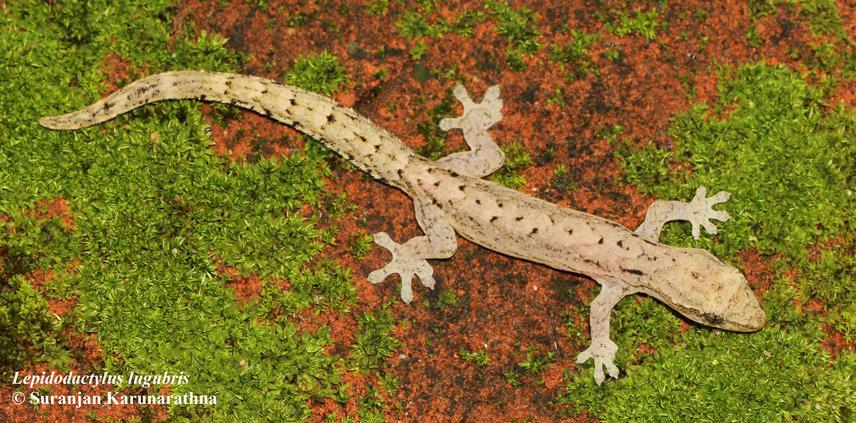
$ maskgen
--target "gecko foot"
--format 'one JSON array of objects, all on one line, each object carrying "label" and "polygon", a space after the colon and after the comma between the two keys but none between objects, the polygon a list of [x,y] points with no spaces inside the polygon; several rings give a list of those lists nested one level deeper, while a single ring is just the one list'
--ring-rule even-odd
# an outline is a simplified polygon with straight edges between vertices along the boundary
[{"label": "gecko foot", "polygon": [[481,103],[477,104],[472,101],[463,85],[459,84],[454,87],[453,94],[462,105],[464,109],[463,114],[457,118],[446,118],[440,121],[439,125],[442,130],[447,131],[452,129],[459,128],[467,132],[472,131],[476,132],[483,131],[487,129],[502,119],[501,109],[503,104],[500,95],[499,86],[495,85],[488,88]]},{"label": "gecko foot", "polygon": [[594,363],[594,378],[597,385],[599,385],[605,380],[604,370],[604,366],[610,377],[618,378],[619,374],[619,370],[614,363],[614,358],[617,351],[617,345],[608,338],[604,341],[593,341],[590,347],[578,355],[576,362],[581,364],[593,358]]},{"label": "gecko foot", "polygon": [[730,192],[722,191],[706,199],[706,187],[700,185],[696,191],[695,195],[688,205],[688,219],[692,225],[692,236],[697,240],[700,235],[700,226],[705,228],[708,233],[713,234],[717,234],[717,228],[710,220],[726,221],[731,218],[728,212],[715,210],[711,206],[725,202],[730,198]]},{"label": "gecko foot", "polygon": [[435,286],[435,281],[432,275],[434,270],[425,259],[416,257],[410,257],[403,255],[401,249],[402,245],[395,242],[384,231],[374,234],[374,242],[392,253],[392,260],[384,267],[371,272],[367,277],[368,281],[374,284],[380,283],[390,275],[396,273],[401,277],[401,298],[405,303],[409,304],[413,298],[411,282],[414,275],[418,277],[423,285],[431,289]]}]

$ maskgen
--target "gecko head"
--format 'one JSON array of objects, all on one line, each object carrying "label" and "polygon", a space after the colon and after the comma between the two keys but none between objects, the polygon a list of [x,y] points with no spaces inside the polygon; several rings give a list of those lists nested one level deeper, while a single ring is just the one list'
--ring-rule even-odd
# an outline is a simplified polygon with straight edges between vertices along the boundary
[{"label": "gecko head", "polygon": [[701,324],[732,331],[749,332],[760,330],[766,322],[766,316],[754,293],[749,286],[745,276],[735,267],[725,264],[705,250],[686,249],[685,251],[692,260],[671,275],[672,286],[677,286],[676,292],[669,296],[668,303],[685,316]]},{"label": "gecko head", "polygon": [[715,277],[724,282],[724,286],[730,290],[731,294],[720,298],[716,298],[716,306],[711,309],[718,308],[719,312],[711,314],[702,314],[706,324],[723,329],[740,332],[750,332],[759,330],[766,324],[766,315],[754,293],[749,286],[745,276],[736,268],[725,265],[721,272],[714,272]]}]

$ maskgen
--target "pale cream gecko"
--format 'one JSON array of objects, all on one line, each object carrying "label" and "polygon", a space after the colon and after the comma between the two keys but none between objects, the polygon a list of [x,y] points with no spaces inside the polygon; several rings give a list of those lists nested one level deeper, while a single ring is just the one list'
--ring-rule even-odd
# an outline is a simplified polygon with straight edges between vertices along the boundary
[{"label": "pale cream gecko", "polygon": [[97,124],[140,106],[160,100],[189,98],[228,103],[256,111],[311,135],[370,175],[405,192],[414,202],[416,219],[424,234],[399,244],[382,232],[375,234],[375,242],[392,253],[392,262],[368,275],[369,282],[378,283],[394,272],[402,277],[401,299],[409,304],[412,299],[411,280],[415,274],[427,288],[434,288],[433,269],[426,259],[444,259],[453,255],[457,247],[455,233],[489,249],[563,270],[589,276],[603,286],[592,302],[590,316],[592,345],[578,356],[579,363],[594,359],[594,378],[599,385],[604,379],[604,368],[611,377],[618,377],[618,370],[613,362],[617,347],[608,334],[611,309],[626,295],[640,292],[658,299],[688,318],[703,324],[734,331],[756,331],[765,324],[765,314],[740,271],[701,249],[671,247],[658,242],[662,225],[671,220],[690,220],[696,238],[702,225],[709,233],[717,233],[710,219],[725,221],[729,214],[711,208],[729,198],[725,191],[708,198],[702,186],[690,202],[656,201],[649,209],[643,223],[634,232],[607,219],[556,205],[482,179],[501,167],[505,156],[486,130],[501,119],[502,103],[497,86],[489,88],[481,103],[473,103],[463,86],[456,86],[453,93],[465,108],[462,117],[440,121],[442,130],[462,129],[470,151],[454,153],[434,162],[419,156],[394,136],[348,108],[342,107],[329,98],[262,78],[230,74],[184,71],[158,74],[137,81],[77,112],[39,120],[47,128],[70,130]]}]

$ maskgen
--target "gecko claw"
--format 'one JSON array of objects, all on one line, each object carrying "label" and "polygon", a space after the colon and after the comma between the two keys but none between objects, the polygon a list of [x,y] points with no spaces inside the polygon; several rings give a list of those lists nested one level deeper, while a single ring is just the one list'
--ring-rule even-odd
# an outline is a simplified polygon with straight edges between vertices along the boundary
[{"label": "gecko claw", "polygon": [[692,237],[697,240],[700,236],[700,228],[704,227],[705,231],[711,234],[717,234],[718,229],[710,220],[725,221],[730,220],[730,215],[724,211],[714,210],[712,207],[717,204],[725,202],[730,198],[730,192],[722,191],[706,199],[707,190],[705,186],[699,186],[693,198],[689,204],[689,220],[692,225]]},{"label": "gecko claw", "polygon": [[423,286],[433,289],[435,285],[435,281],[433,277],[433,270],[429,263],[424,259],[418,258],[411,258],[401,254],[401,245],[395,242],[384,231],[374,234],[374,242],[380,246],[388,250],[392,255],[392,259],[388,264],[381,268],[370,272],[366,279],[373,284],[377,284],[383,281],[391,274],[399,274],[402,283],[400,293],[401,299],[409,305],[413,298],[412,287],[412,279],[414,275],[418,276]]},{"label": "gecko claw", "polygon": [[619,374],[619,370],[614,363],[614,358],[617,351],[617,344],[608,339],[604,342],[593,343],[590,347],[578,355],[576,362],[580,364],[584,363],[590,359],[594,360],[594,378],[597,385],[601,385],[605,379],[604,366],[606,369],[606,373],[613,378],[618,378]]}]

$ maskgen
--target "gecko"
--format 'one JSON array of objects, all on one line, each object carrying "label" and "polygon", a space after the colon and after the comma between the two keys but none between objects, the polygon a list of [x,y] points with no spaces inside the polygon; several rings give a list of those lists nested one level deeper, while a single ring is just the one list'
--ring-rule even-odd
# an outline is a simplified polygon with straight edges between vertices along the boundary
[{"label": "gecko", "polygon": [[138,107],[161,100],[190,99],[225,103],[249,109],[310,135],[372,177],[406,193],[413,201],[416,221],[424,234],[398,244],[385,232],[374,233],[374,242],[391,253],[391,261],[366,276],[374,285],[397,273],[401,279],[400,298],[409,305],[413,298],[412,281],[415,276],[426,288],[434,289],[433,269],[427,259],[449,259],[457,249],[456,234],[488,249],[563,271],[589,276],[602,287],[590,304],[590,346],[577,356],[577,364],[593,360],[595,382],[600,385],[607,375],[617,379],[620,371],[614,363],[617,347],[610,337],[610,316],[613,308],[624,296],[643,293],[660,301],[687,318],[701,324],[731,331],[748,332],[762,329],[767,317],[742,273],[705,250],[670,246],[658,241],[663,227],[668,221],[683,220],[691,222],[693,238],[699,238],[701,228],[714,235],[718,230],[711,220],[724,221],[730,218],[727,212],[713,209],[714,205],[728,201],[729,193],[723,191],[709,197],[701,185],[690,202],[656,200],[648,209],[643,222],[634,231],[605,218],[560,206],[484,179],[503,165],[504,154],[487,130],[503,118],[499,86],[490,86],[477,104],[460,83],[454,87],[453,94],[463,107],[463,115],[438,122],[444,132],[459,128],[469,149],[432,161],[415,153],[402,141],[353,110],[316,93],[255,76],[197,71],[175,71],[144,77],[76,112],[39,119],[40,125],[57,130],[71,130],[99,124]]}]

